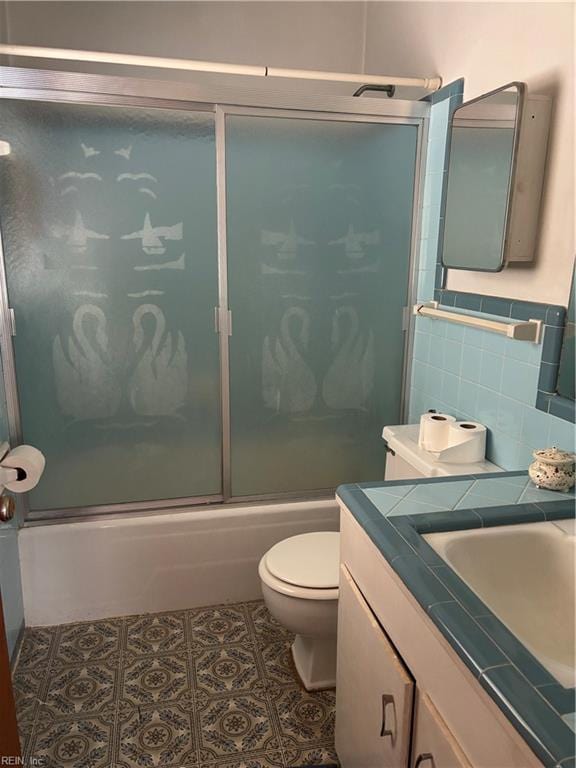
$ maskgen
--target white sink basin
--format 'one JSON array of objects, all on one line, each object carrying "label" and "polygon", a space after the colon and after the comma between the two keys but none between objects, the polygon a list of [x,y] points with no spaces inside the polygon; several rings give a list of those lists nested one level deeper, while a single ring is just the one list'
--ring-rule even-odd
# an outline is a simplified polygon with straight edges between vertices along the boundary
[{"label": "white sink basin", "polygon": [[423,536],[433,548],[519,640],[562,685],[572,687],[576,684],[575,665],[576,646],[575,631],[575,583],[576,537],[575,520],[523,524],[441,533],[428,534]]}]

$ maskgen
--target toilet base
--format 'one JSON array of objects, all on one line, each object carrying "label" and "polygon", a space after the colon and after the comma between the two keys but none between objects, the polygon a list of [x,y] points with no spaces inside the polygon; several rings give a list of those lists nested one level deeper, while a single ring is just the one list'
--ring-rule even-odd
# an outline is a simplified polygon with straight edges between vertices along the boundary
[{"label": "toilet base", "polygon": [[336,687],[336,634],[312,636],[297,635],[291,647],[294,663],[299,676],[306,690],[319,690],[332,688]]}]

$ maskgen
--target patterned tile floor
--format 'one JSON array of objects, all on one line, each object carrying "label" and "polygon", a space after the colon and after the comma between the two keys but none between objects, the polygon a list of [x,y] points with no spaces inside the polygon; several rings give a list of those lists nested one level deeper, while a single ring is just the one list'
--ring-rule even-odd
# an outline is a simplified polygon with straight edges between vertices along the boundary
[{"label": "patterned tile floor", "polygon": [[333,744],[334,691],[307,693],[299,682],[290,655],[291,636],[273,620],[261,602],[246,603],[26,630],[14,678],[21,734],[26,763],[53,768],[283,768],[336,762]]}]

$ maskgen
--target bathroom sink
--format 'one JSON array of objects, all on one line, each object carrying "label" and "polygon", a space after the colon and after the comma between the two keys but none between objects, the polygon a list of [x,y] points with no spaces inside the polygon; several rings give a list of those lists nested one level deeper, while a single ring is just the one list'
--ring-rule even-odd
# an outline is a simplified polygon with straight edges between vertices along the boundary
[{"label": "bathroom sink", "polygon": [[511,525],[469,530],[427,534],[424,538],[518,639],[563,686],[572,687],[576,684],[575,673],[575,583],[576,529],[574,520],[563,520],[555,522],[547,522]]}]

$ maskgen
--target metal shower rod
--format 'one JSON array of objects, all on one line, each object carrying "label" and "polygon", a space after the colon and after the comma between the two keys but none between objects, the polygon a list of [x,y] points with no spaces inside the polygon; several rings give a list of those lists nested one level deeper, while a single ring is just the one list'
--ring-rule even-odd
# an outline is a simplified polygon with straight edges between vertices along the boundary
[{"label": "metal shower rod", "polygon": [[190,71],[263,77],[271,77],[338,82],[373,85],[390,85],[408,87],[418,87],[431,91],[436,91],[442,86],[441,77],[402,77],[382,75],[373,75],[358,73],[346,73],[233,64],[174,58],[168,58],[140,55],[16,45],[0,44],[0,54],[12,56],[46,59],[76,61]]}]

